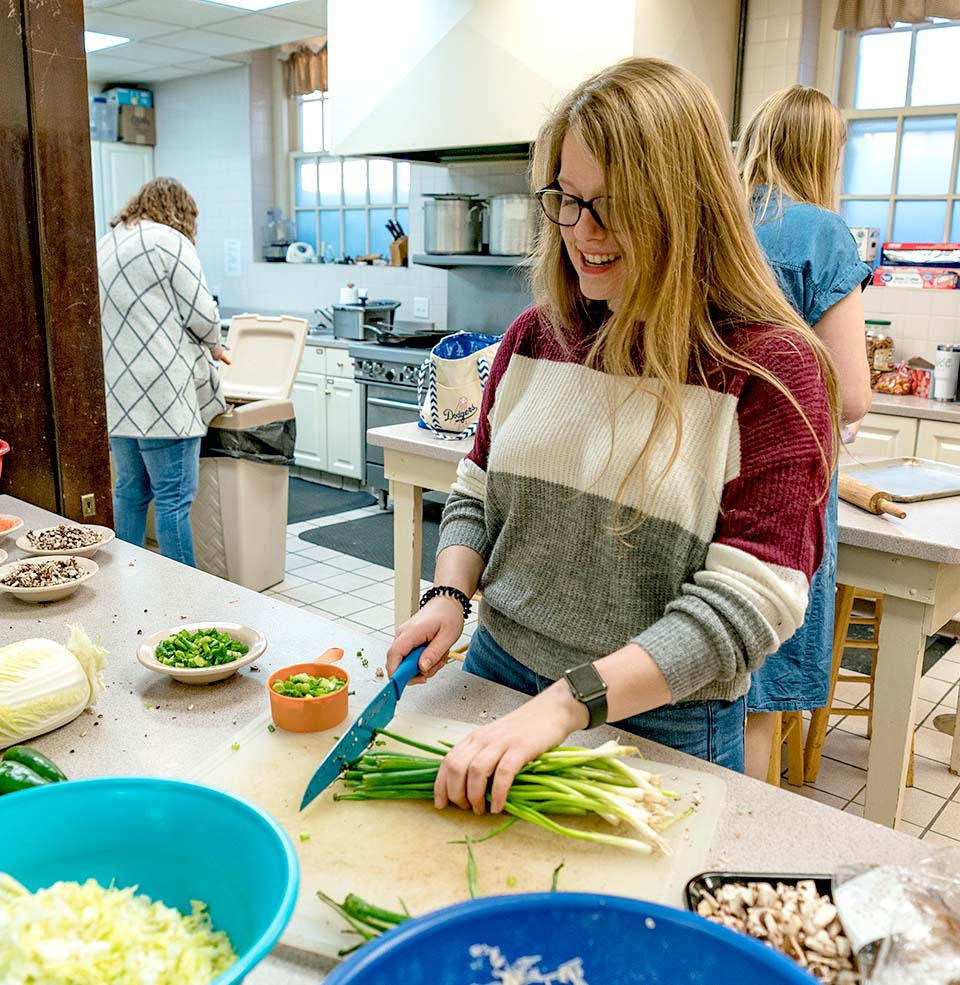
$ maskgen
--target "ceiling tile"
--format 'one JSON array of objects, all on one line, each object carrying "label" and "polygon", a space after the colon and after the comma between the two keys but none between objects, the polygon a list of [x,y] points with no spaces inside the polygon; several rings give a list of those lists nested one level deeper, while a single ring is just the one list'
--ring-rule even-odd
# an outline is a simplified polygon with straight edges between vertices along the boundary
[{"label": "ceiling tile", "polygon": [[132,42],[116,49],[118,57],[134,60],[146,66],[151,65],[166,67],[191,59],[194,55],[193,51],[185,49],[175,49],[169,46],[150,42]]},{"label": "ceiling tile", "polygon": [[87,56],[87,72],[88,80],[96,82],[113,81],[121,81],[134,82],[140,80],[139,73],[148,68],[140,62],[129,59],[95,53]]},{"label": "ceiling tile", "polygon": [[182,65],[177,66],[166,67],[156,66],[149,66],[142,70],[140,75],[138,76],[139,80],[148,83],[154,83],[186,77],[196,74],[194,70]]},{"label": "ceiling tile", "polygon": [[86,29],[93,31],[127,37],[136,40],[148,38],[159,34],[170,33],[171,25],[164,23],[115,14],[111,11],[87,11],[84,18]]},{"label": "ceiling tile", "polygon": [[185,30],[171,33],[156,39],[156,43],[199,54],[212,56],[232,54],[241,52],[257,46],[244,39],[202,30]]},{"label": "ceiling tile", "polygon": [[308,24],[276,19],[259,14],[252,14],[215,26],[218,33],[244,39],[260,42],[262,46],[277,45],[313,37],[316,33],[316,28]]},{"label": "ceiling tile", "polygon": [[213,58],[209,58],[183,63],[177,67],[189,69],[192,74],[197,74],[218,71],[230,68],[237,68],[239,63],[235,62]]},{"label": "ceiling tile", "polygon": [[160,21],[181,27],[198,27],[229,19],[231,15],[230,9],[221,5],[208,4],[191,0],[124,0],[126,1],[110,8],[111,13],[140,17],[152,20]]},{"label": "ceiling tile", "polygon": [[327,7],[327,0],[300,0],[302,1],[260,12],[265,16],[278,19],[285,19],[325,30],[327,23],[326,13]]}]

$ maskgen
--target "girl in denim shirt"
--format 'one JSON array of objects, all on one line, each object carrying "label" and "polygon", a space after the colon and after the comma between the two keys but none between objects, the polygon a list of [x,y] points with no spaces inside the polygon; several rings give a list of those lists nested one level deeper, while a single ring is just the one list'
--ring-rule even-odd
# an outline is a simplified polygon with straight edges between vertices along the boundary
[{"label": "girl in denim shirt", "polygon": [[[834,184],[845,133],[844,121],[827,96],[817,90],[795,84],[772,95],[757,110],[741,134],[737,163],[752,206],[755,232],[786,298],[815,332],[830,354],[838,374],[841,419],[845,440],[851,441],[870,404],[869,371],[865,353],[862,284],[870,276],[870,267],[859,258],[853,235],[834,210]],[[837,487],[835,475],[828,501],[823,561],[811,584],[806,618],[800,629],[753,675],[747,702],[746,773],[760,779],[766,778],[777,711],[813,710],[827,704],[830,680],[837,543]]]}]

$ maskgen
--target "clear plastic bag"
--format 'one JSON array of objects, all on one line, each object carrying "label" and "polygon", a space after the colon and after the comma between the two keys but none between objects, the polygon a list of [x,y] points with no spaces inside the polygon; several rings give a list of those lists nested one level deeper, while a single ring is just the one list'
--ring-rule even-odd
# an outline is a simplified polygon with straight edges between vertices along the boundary
[{"label": "clear plastic bag", "polygon": [[863,982],[867,985],[956,985],[960,982],[960,848],[943,850],[913,866],[886,865],[873,868],[860,867],[843,869],[836,874],[834,897],[844,929],[854,947]]}]

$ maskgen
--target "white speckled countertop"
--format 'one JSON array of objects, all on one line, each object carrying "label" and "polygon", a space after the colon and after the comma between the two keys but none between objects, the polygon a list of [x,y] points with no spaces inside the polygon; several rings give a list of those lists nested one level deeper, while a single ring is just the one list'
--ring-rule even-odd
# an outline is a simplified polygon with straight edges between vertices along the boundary
[{"label": "white speckled countertop", "polygon": [[870,412],[874,413],[960,423],[960,401],[941,401],[913,396],[900,396],[873,392]]},{"label": "white speckled countertop", "polygon": [[[0,595],[0,646],[38,634],[64,641],[69,623],[78,621],[111,652],[105,677],[106,689],[94,712],[31,742],[77,778],[113,775],[183,776],[218,742],[265,710],[267,699],[264,683],[271,670],[338,644],[348,652],[363,648],[370,663],[365,679],[351,666],[357,694],[350,707],[355,714],[379,686],[374,669],[384,661],[386,645],[345,630],[330,621],[116,540],[95,556],[101,572],[65,600],[40,607]],[[830,872],[843,862],[915,861],[931,850],[920,841],[789,792],[782,791],[631,736],[651,759],[708,771],[725,779],[728,794],[708,859],[708,867],[755,872]],[[224,683],[192,688],[153,674],[138,663],[134,652],[141,637],[182,622],[207,619],[245,622],[263,631],[270,644],[263,658]],[[408,710],[478,723],[481,708],[492,718],[517,706],[524,696],[498,685],[469,676],[474,701],[462,702],[464,672],[456,664],[427,685],[409,689],[402,700]],[[246,979],[247,985],[304,985],[317,982],[330,964],[317,957],[278,946]],[[29,527],[53,523],[60,518],[7,496],[0,496],[0,512],[22,516]],[[623,733],[604,728],[574,740],[592,744]],[[14,560],[21,555],[9,539],[2,544]],[[0,872],[5,849],[0,845]]]}]

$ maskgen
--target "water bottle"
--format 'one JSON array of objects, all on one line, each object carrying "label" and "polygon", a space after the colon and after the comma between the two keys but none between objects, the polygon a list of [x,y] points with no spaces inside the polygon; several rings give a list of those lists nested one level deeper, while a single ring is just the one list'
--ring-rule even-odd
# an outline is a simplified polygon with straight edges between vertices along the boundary
[{"label": "water bottle", "polygon": [[958,379],[958,370],[960,370],[960,345],[943,343],[938,344],[933,375],[933,381],[930,395],[932,399],[947,401],[955,400],[957,395]]}]

